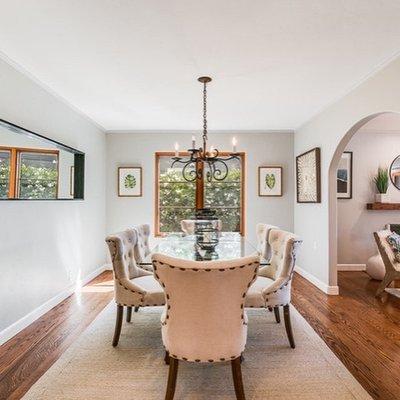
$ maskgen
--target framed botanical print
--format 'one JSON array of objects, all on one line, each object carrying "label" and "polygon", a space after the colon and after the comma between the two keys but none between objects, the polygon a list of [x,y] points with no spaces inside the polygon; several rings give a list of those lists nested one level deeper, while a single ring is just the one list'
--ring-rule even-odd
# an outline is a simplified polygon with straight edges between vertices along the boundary
[{"label": "framed botanical print", "polygon": [[118,197],[142,197],[142,167],[118,167]]},{"label": "framed botanical print", "polygon": [[258,169],[258,196],[277,197],[282,196],[282,167],[278,166],[260,166]]},{"label": "framed botanical print", "polygon": [[352,199],[352,163],[353,153],[348,151],[342,154],[337,171],[337,199]]},{"label": "framed botanical print", "polygon": [[321,203],[321,173],[320,152],[320,148],[315,148],[296,157],[296,179],[297,203]]}]

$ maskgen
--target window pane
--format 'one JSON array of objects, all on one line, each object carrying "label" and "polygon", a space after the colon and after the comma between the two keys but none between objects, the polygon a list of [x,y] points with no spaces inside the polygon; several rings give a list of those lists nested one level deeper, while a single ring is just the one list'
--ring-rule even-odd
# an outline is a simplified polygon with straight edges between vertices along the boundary
[{"label": "window pane", "polygon": [[5,199],[3,198],[8,198],[9,188],[10,165],[10,152],[8,151],[0,151],[0,198]]},{"label": "window pane", "polygon": [[196,186],[195,182],[187,182],[182,178],[182,167],[171,168],[172,158],[168,156],[161,156],[159,159],[159,168],[160,174],[158,178],[159,182],[159,218],[160,232],[180,232],[181,228],[180,223],[182,219],[187,219],[193,217],[195,205],[195,190]]},{"label": "window pane", "polygon": [[[241,161],[234,159],[226,162],[228,170],[228,175],[223,181],[219,181],[213,178],[209,183],[206,179],[205,188],[205,206],[216,210],[218,218],[222,220],[222,227],[223,231],[232,232],[240,232],[241,208]],[[209,170],[207,165],[205,169],[206,175]],[[218,167],[223,171],[224,167],[220,165]]]},{"label": "window pane", "polygon": [[53,199],[57,198],[58,168],[58,158],[57,154],[34,153],[22,152],[20,156],[18,190],[19,198],[26,199]]},{"label": "window pane", "polygon": [[160,207],[160,232],[166,232],[164,233],[173,232],[181,232],[181,227],[180,223],[182,219],[192,219],[196,209],[192,208]]}]

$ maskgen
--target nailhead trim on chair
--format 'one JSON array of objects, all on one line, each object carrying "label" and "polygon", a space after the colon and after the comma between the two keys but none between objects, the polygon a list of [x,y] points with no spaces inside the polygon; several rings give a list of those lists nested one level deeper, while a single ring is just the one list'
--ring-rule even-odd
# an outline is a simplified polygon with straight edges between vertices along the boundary
[{"label": "nailhead trim on chair", "polygon": [[200,363],[202,362],[205,363],[226,362],[225,361],[233,360],[241,356],[242,353],[238,354],[240,355],[234,356],[222,357],[218,359],[206,359],[208,360],[194,359],[193,360],[186,358],[188,357],[181,357],[177,355],[173,354],[172,354],[164,347],[164,349],[168,352],[170,357],[177,359],[180,359],[184,361]]}]

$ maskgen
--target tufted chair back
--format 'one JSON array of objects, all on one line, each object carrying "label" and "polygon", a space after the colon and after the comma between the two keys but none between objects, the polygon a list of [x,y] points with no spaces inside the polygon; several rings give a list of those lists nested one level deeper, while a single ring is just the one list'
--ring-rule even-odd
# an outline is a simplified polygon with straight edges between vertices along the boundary
[{"label": "tufted chair back", "polygon": [[400,263],[396,259],[395,253],[388,241],[387,238],[392,234],[391,230],[386,229],[374,233],[375,240],[377,244],[380,253],[385,266],[386,271],[400,271]]},{"label": "tufted chair back", "polygon": [[150,253],[150,246],[149,242],[150,234],[150,226],[147,224],[142,224],[134,227],[133,229],[136,230],[138,239],[137,241],[137,245],[135,247],[135,253],[136,261],[139,263],[143,261]]},{"label": "tufted chair back", "polygon": [[280,229],[276,226],[267,224],[260,223],[256,225],[257,245],[257,249],[258,251],[262,256],[265,260],[270,261],[272,255],[271,248],[268,241],[269,235],[271,229]]},{"label": "tufted chair back", "polygon": [[[185,219],[187,220],[181,220],[181,228],[184,234],[187,235],[193,235],[195,231],[195,224],[196,220]],[[213,220],[215,221],[212,221],[216,223],[216,229],[219,231],[223,230],[222,229],[222,221],[220,220]]]},{"label": "tufted chair back", "polygon": [[271,262],[271,268],[274,274],[274,280],[280,279],[289,280],[291,278],[295,265],[296,256],[299,248],[302,242],[297,236],[289,232],[277,229],[271,229],[268,240],[272,253],[270,264]]},{"label": "tufted chair back", "polygon": [[155,277],[165,289],[167,303],[162,319],[162,337],[165,348],[173,358],[190,361],[203,362],[210,362],[227,361],[239,357],[244,349],[247,336],[247,318],[244,311],[244,301],[248,289],[256,277],[259,265],[259,256],[253,256],[227,261],[218,261],[200,262],[177,259],[160,254],[154,254],[152,259]]},{"label": "tufted chair back", "polygon": [[108,245],[112,261],[114,273],[116,279],[132,279],[140,276],[140,270],[137,266],[135,256],[135,249],[138,239],[136,230],[132,229],[126,229],[128,230],[111,235],[106,238],[106,242]]}]

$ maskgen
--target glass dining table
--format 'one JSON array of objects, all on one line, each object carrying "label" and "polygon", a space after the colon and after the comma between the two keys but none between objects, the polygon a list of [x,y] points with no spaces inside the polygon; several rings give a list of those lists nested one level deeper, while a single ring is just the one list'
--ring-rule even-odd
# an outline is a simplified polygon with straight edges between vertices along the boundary
[{"label": "glass dining table", "polygon": [[[160,239],[151,252],[139,265],[145,268],[152,264],[151,259],[152,254],[159,253],[180,259],[196,261],[223,260],[229,260],[252,255],[258,253],[256,247],[245,238],[238,233],[221,233],[217,244],[213,249],[205,250],[199,246],[194,235],[183,236],[181,233],[170,234]],[[269,264],[265,259],[261,257],[260,262],[260,266],[264,266]]]}]

